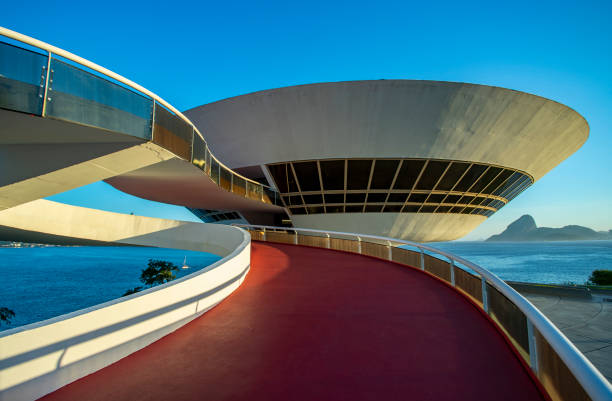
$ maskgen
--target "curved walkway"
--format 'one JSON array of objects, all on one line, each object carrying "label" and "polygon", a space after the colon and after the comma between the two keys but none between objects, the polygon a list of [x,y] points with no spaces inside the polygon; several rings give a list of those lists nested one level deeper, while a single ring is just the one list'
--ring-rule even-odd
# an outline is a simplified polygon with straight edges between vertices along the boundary
[{"label": "curved walkway", "polygon": [[146,348],[106,368],[46,396],[45,400],[369,400],[392,399],[439,400],[546,400],[526,369],[488,319],[463,297],[439,281],[419,271],[377,259],[334,251],[297,246],[253,242],[251,270],[242,286],[213,310]]}]

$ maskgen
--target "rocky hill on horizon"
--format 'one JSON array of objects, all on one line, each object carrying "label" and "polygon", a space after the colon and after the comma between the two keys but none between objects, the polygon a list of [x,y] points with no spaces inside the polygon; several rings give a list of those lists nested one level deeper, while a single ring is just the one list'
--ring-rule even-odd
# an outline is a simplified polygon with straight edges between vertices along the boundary
[{"label": "rocky hill on horizon", "polygon": [[596,231],[589,228],[577,225],[570,225],[559,228],[537,227],[535,221],[531,215],[524,215],[509,225],[502,233],[490,237],[485,241],[566,241],[589,240],[612,240],[612,230],[607,231]]}]

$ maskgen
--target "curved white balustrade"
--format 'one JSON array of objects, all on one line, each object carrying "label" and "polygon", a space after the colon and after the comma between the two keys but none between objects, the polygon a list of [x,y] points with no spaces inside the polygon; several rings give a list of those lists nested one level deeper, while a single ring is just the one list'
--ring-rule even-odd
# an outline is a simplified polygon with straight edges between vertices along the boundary
[{"label": "curved white balustrade", "polygon": [[[0,333],[0,400],[33,400],[112,363],[148,345],[180,327],[213,307],[240,286],[250,267],[250,238],[247,232],[239,228],[221,225],[183,222],[120,214],[65,205],[39,200],[0,212],[0,224],[3,230],[14,230],[16,235],[34,237],[39,236],[54,237],[60,243],[70,235],[73,240],[155,246],[200,251],[212,251],[225,257],[221,260],[195,273],[154,288],[55,318],[5,331]],[[84,222],[76,228],[70,223],[76,220]],[[36,225],[39,231],[34,233],[31,226]]]}]

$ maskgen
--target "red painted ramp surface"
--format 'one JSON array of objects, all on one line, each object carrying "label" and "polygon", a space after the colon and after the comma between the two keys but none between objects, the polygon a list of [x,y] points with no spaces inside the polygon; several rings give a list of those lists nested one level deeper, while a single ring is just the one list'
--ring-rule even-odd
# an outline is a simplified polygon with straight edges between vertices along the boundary
[{"label": "red painted ramp surface", "polygon": [[321,249],[284,245],[253,243],[252,266],[244,284],[232,295],[211,311],[139,352],[46,396],[45,400],[375,400],[393,399],[414,400],[527,400],[544,399],[536,384],[503,338],[475,307],[450,288],[420,271],[368,257]]}]

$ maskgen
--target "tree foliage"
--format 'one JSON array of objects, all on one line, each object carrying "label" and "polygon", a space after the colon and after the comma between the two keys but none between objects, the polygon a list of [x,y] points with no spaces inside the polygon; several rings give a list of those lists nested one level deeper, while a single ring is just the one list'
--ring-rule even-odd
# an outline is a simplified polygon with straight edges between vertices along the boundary
[{"label": "tree foliage", "polygon": [[176,277],[173,272],[178,270],[179,267],[170,262],[159,260],[155,260],[149,259],[148,267],[142,271],[140,279],[145,285],[150,287],[156,285],[162,284],[174,280]]},{"label": "tree foliage", "polygon": [[612,270],[594,270],[589,278],[588,283],[594,285],[600,285],[604,286],[608,285],[612,285]]},{"label": "tree foliage", "polygon": [[141,271],[140,281],[145,284],[145,287],[141,286],[135,287],[126,291],[123,295],[124,296],[130,295],[138,292],[145,288],[148,288],[174,280],[176,277],[174,272],[178,270],[178,266],[174,265],[173,263],[161,260],[157,260],[149,259],[147,267]]},{"label": "tree foliage", "polygon": [[143,287],[142,286],[138,286],[136,287],[135,287],[126,291],[122,296],[127,296],[138,292],[142,290]]},{"label": "tree foliage", "polygon": [[0,322],[4,322],[9,325],[11,319],[15,316],[15,312],[10,309],[6,307],[0,307]]}]

